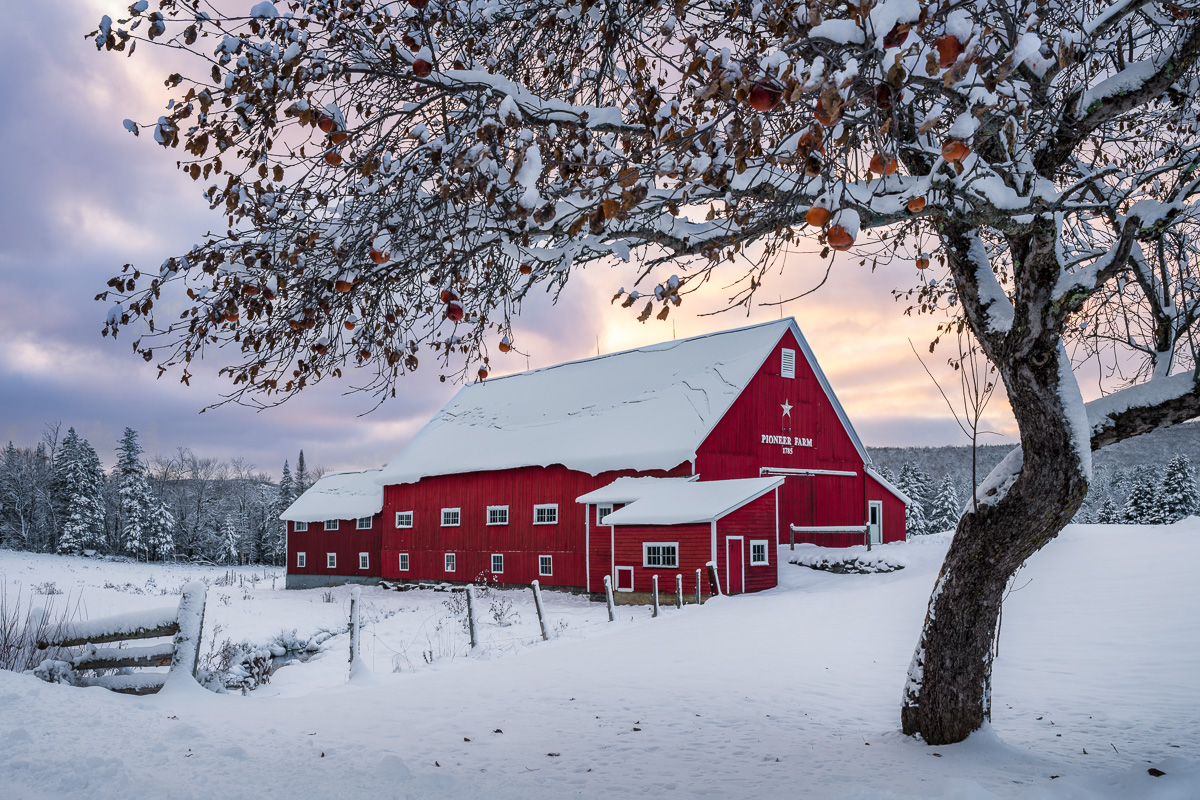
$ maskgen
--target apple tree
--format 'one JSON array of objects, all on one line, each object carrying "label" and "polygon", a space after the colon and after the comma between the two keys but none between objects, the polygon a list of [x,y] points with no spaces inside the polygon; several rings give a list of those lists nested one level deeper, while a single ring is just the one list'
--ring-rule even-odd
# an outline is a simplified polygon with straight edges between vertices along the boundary
[{"label": "apple tree", "polygon": [[[1004,588],[1016,569],[1061,531],[1085,498],[1094,449],[1200,414],[1196,379],[1198,123],[1200,4],[1197,0],[413,0],[303,0],[256,3],[142,0],[92,34],[97,48],[128,52],[147,43],[180,51],[181,69],[165,78],[170,100],[158,121],[125,125],[170,150],[213,207],[218,229],[155,268],[125,267],[101,296],[112,302],[105,333],[132,326],[140,356],[187,379],[194,360],[220,357],[234,399],[270,404],[354,366],[372,376],[366,388],[382,396],[429,359],[447,373],[465,375],[516,344],[515,318],[531,291],[559,292],[581,264],[627,262],[639,281],[616,298],[640,319],[664,318],[710,276],[735,285],[731,304],[753,304],[769,270],[795,242],[814,242],[834,274],[848,258],[913,260],[912,310],[940,314],[939,334],[968,332],[999,373],[1019,427],[1021,445],[984,481],[961,519],[928,606],[901,705],[902,728],[935,744],[962,740],[990,714],[992,650]],[[1102,370],[1110,394],[1084,405],[1075,372],[1089,359]]]}]

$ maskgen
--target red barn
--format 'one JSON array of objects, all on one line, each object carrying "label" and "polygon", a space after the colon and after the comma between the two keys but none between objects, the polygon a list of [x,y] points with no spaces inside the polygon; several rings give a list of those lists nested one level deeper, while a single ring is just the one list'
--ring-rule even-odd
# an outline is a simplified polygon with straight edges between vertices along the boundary
[{"label": "red barn", "polygon": [[[688,591],[695,591],[695,567],[715,561],[722,591],[756,591],[776,584],[775,544],[806,541],[834,546],[905,539],[905,499],[870,468],[869,458],[793,318],[488,379],[463,388],[375,478],[383,488],[380,575],[391,580],[491,581],[524,585],[537,578],[543,585],[599,593],[608,574],[616,589],[644,591],[655,573],[664,592],[673,590],[675,574],[686,572]],[[289,522],[289,587],[296,561]]]},{"label": "red barn", "polygon": [[380,555],[381,551],[383,488],[378,482],[379,468],[366,470],[326,473],[281,514],[280,518],[286,521],[288,562],[286,584],[288,588],[306,588],[351,582],[370,583],[378,581],[381,575]]}]

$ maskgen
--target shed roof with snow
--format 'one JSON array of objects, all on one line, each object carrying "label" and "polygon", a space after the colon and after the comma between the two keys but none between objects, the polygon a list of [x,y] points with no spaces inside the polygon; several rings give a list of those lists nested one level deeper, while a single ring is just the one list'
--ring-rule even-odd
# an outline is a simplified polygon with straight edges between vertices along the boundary
[{"label": "shed roof with snow", "polygon": [[282,520],[298,522],[316,522],[324,520],[347,520],[373,516],[383,510],[383,486],[378,482],[379,468],[354,471],[330,472],[326,473],[287,508],[280,516]]},{"label": "shed roof with snow", "polygon": [[557,464],[593,475],[612,470],[669,470],[694,459],[698,448],[749,383],[784,334],[790,330],[864,462],[870,459],[793,318],[786,319],[663,343],[486,380],[464,387],[376,477],[384,485],[412,483],[429,476]]},{"label": "shed roof with snow", "polygon": [[577,502],[590,504],[616,502],[629,503],[605,516],[605,524],[630,525],[672,525],[715,521],[740,508],[783,484],[785,477],[697,481],[684,478],[619,478],[611,484],[577,498]]}]

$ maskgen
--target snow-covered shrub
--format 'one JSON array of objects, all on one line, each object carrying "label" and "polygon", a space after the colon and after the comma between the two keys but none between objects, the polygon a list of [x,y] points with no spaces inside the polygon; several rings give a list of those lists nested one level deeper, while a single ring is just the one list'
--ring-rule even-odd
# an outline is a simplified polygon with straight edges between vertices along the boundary
[{"label": "snow-covered shrub", "polygon": [[510,626],[519,620],[519,613],[513,609],[513,603],[511,599],[505,595],[498,593],[491,601],[489,608],[490,614],[497,625],[501,627],[506,627]]},{"label": "snow-covered shrub", "polygon": [[64,593],[61,590],[56,587],[56,582],[51,581],[47,581],[40,584],[36,584],[32,585],[31,589],[34,594],[43,595],[60,595]]},{"label": "snow-covered shrub", "polygon": [[56,608],[51,600],[44,608],[25,608],[19,593],[12,597],[7,594],[5,581],[0,580],[0,669],[22,672],[33,669],[46,659],[65,660],[70,658],[68,651],[60,648],[38,649],[36,643],[40,639],[53,639],[62,628],[79,617],[79,605],[77,600],[73,605],[69,599]]}]

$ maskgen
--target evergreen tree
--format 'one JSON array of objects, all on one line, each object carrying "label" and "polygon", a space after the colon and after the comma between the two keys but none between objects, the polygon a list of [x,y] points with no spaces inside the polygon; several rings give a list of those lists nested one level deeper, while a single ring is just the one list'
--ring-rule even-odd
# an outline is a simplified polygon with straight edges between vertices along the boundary
[{"label": "evergreen tree", "polygon": [[127,426],[118,448],[118,459],[115,471],[119,495],[118,538],[122,550],[136,557],[141,557],[145,550],[151,498],[144,465],[140,457],[143,451],[137,441],[137,432]]},{"label": "evergreen tree", "polygon": [[927,482],[921,478],[922,473],[910,461],[903,466],[896,486],[911,500],[907,508],[906,519],[907,532],[911,535],[924,535],[931,532],[927,512],[926,514],[927,498],[926,490]]},{"label": "evergreen tree", "polygon": [[33,502],[35,495],[32,486],[28,486],[26,460],[10,440],[0,460],[0,546],[16,549],[27,549],[33,524]]},{"label": "evergreen tree", "polygon": [[1153,477],[1142,470],[1131,482],[1131,487],[1122,512],[1122,522],[1129,524],[1152,524],[1158,521],[1156,502],[1156,486]]},{"label": "evergreen tree", "polygon": [[278,564],[281,557],[286,556],[287,523],[278,518],[294,501],[297,495],[287,460],[285,460],[277,498],[275,506],[272,510],[272,533],[265,543],[273,564]]},{"label": "evergreen tree", "polygon": [[303,450],[300,450],[294,479],[294,497],[298,497],[304,493],[310,486],[310,476],[307,470]]},{"label": "evergreen tree", "polygon": [[239,543],[238,528],[233,514],[227,514],[224,519],[220,536],[223,552],[223,560],[236,565],[239,561]]},{"label": "evergreen tree", "polygon": [[1167,465],[1161,484],[1158,489],[1156,501],[1158,522],[1172,523],[1196,513],[1200,500],[1189,460],[1186,455],[1178,454]]},{"label": "evergreen tree", "polygon": [[104,476],[98,457],[91,445],[71,428],[64,439],[61,450],[55,464],[55,483],[58,503],[63,510],[63,523],[56,548],[59,553],[76,553],[101,546],[104,533],[104,511],[102,495]]},{"label": "evergreen tree", "polygon": [[1121,512],[1117,507],[1111,495],[1105,497],[1096,515],[1095,522],[1103,524],[1114,524],[1120,522],[1122,518]]},{"label": "evergreen tree", "polygon": [[931,532],[939,532],[955,529],[963,509],[952,478],[947,474],[943,479],[933,505],[933,511],[929,523]]}]

